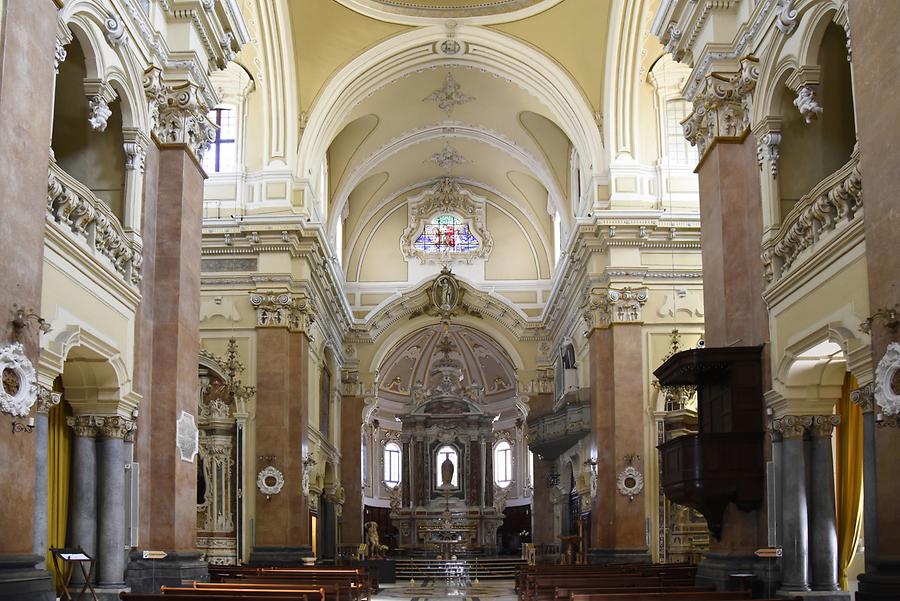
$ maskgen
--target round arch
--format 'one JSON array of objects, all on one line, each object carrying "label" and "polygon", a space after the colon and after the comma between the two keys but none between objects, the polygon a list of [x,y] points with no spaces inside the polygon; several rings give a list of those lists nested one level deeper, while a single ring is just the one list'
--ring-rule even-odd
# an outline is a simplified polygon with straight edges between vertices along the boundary
[{"label": "round arch", "polygon": [[[566,72],[549,57],[524,43],[499,32],[479,27],[465,26],[459,27],[456,36],[466,50],[451,56],[436,54],[433,46],[446,38],[446,27],[428,26],[398,35],[364,52],[330,78],[315,100],[299,146],[298,173],[307,178],[317,170],[331,142],[342,129],[353,107],[375,91],[410,73],[433,66],[456,65],[474,67],[507,79],[533,94],[546,106],[555,123],[570,139],[585,163],[586,170],[600,173],[605,162],[600,135],[589,104],[582,91]],[[336,207],[331,218],[340,212],[340,207]],[[334,228],[333,224],[329,223],[328,232]]]}]

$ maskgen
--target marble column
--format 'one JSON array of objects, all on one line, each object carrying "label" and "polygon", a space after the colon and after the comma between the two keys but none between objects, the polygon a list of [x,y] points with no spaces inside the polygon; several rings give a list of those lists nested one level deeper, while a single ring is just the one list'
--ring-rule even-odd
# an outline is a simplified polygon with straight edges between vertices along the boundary
[{"label": "marble column", "polygon": [[832,431],[840,422],[840,417],[835,415],[813,416],[810,430],[811,440],[809,540],[810,556],[811,588],[815,591],[838,591],[838,557],[833,453],[832,448]]},{"label": "marble column", "polygon": [[769,509],[770,515],[774,516],[774,542],[775,546],[782,546],[782,488],[784,464],[783,445],[783,437],[781,432],[776,429],[774,422],[770,422],[768,429],[771,441],[772,449],[772,460],[774,467],[774,476],[775,500],[776,506]]},{"label": "marble column", "polygon": [[34,543],[33,548],[34,554],[42,557],[38,567],[44,567],[48,548],[48,433],[48,413],[51,408],[59,404],[61,397],[60,393],[51,391],[48,387],[40,386],[38,392],[38,400],[36,406],[35,427],[34,431],[35,441],[35,464]]},{"label": "marble column", "polygon": [[874,567],[871,563],[871,554],[867,552],[869,547],[878,548],[877,502],[878,496],[876,475],[875,434],[876,424],[874,407],[873,384],[869,383],[851,392],[851,398],[853,403],[860,407],[863,415],[863,537],[867,551],[865,556],[866,566],[866,572],[874,571]]},{"label": "marble column", "polygon": [[783,436],[782,449],[783,463],[781,471],[782,485],[782,540],[783,548],[781,590],[788,592],[809,591],[808,503],[805,432],[812,422],[812,418],[805,416],[785,416],[775,421],[775,427]]},{"label": "marble column", "polygon": [[67,423],[73,428],[72,455],[69,501],[69,533],[67,538],[72,546],[81,548],[89,555],[96,558],[97,549],[97,444],[95,439],[97,432],[97,425],[93,416],[80,415],[68,418]]},{"label": "marble column", "polygon": [[[3,183],[3,218],[0,222],[0,274],[0,316],[0,345],[17,340],[22,342],[28,359],[37,367],[39,350],[39,332],[34,326],[15,332],[10,319],[13,305],[39,312],[41,304],[47,182],[54,90],[54,53],[58,23],[56,5],[52,0],[7,1],[2,4],[3,24],[0,45],[0,178]],[[47,571],[34,566],[42,559],[34,554],[34,533],[35,435],[26,433],[14,433],[6,414],[0,433],[0,593],[0,597],[25,601],[54,598],[52,581]]]},{"label": "marble column", "polygon": [[98,585],[111,588],[124,586],[125,552],[125,436],[132,427],[131,423],[118,416],[112,417],[97,417],[99,437],[99,458],[98,465],[99,479],[98,496],[99,500],[98,515],[99,526],[98,549]]}]

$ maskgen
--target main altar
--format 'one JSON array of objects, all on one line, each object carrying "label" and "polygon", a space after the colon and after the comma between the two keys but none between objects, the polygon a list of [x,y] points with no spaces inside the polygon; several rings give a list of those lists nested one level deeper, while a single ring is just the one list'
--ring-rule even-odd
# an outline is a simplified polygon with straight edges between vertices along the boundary
[{"label": "main altar", "polygon": [[494,505],[492,462],[492,425],[496,416],[485,413],[483,386],[463,384],[462,364],[457,358],[458,352],[449,336],[445,333],[437,347],[439,354],[428,375],[428,386],[418,383],[413,389],[413,397],[406,411],[397,417],[401,423],[402,467],[401,491],[392,507],[391,518],[399,533],[402,546],[446,558],[451,555],[481,551],[493,554],[496,546],[496,532],[504,516]]}]

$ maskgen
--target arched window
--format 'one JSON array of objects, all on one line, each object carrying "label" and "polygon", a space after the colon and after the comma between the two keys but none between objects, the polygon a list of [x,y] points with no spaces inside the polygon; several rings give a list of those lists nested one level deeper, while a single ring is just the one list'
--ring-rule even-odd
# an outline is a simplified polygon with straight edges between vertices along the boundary
[{"label": "arched window", "polygon": [[508,487],[511,483],[513,478],[512,465],[512,449],[510,443],[506,441],[500,441],[494,448],[494,476],[495,482],[499,487],[504,488]]},{"label": "arched window", "polygon": [[210,120],[218,127],[215,140],[211,144],[203,159],[203,167],[208,173],[221,172],[229,172],[237,170],[237,122],[236,111],[230,107],[224,106],[212,110],[209,114]]},{"label": "arched window", "polygon": [[445,460],[449,459],[453,467],[450,484],[453,488],[458,487],[459,477],[459,463],[457,450],[453,446],[445,445],[439,449],[435,457],[435,486],[440,487],[443,483],[442,466]]},{"label": "arched window", "polygon": [[464,253],[476,251],[479,247],[479,241],[472,233],[468,224],[456,215],[450,214],[440,214],[424,225],[423,231],[416,239],[414,243],[415,248],[426,253]]},{"label": "arched window", "polygon": [[401,448],[396,442],[389,442],[384,447],[383,457],[384,477],[384,483],[391,488],[395,488],[400,484],[401,476]]}]

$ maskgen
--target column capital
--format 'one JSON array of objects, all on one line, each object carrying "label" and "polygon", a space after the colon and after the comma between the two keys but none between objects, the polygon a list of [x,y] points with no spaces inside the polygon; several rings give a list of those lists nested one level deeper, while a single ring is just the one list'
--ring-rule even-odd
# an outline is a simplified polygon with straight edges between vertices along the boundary
[{"label": "column capital", "polygon": [[134,428],[134,423],[119,416],[99,416],[94,418],[100,437],[106,439],[125,439],[127,434]]},{"label": "column capital", "polygon": [[781,430],[777,427],[775,419],[770,419],[767,424],[766,429],[773,443],[779,443],[783,441],[783,436]]},{"label": "column capital", "polygon": [[311,326],[316,320],[316,310],[311,298],[305,295],[297,295],[285,292],[255,292],[250,294],[250,304],[256,309],[257,319],[256,327],[286,327],[292,331],[310,334]]},{"label": "column capital", "polygon": [[88,415],[79,415],[75,416],[67,417],[67,425],[72,428],[76,437],[92,438],[96,436],[97,432],[97,424],[95,423],[94,416]]},{"label": "column capital", "polygon": [[824,415],[820,416],[812,416],[812,423],[810,429],[810,434],[815,438],[831,438],[834,428],[840,424],[841,420],[840,416],[834,415]]},{"label": "column capital", "polygon": [[874,410],[874,387],[872,383],[869,383],[851,391],[850,396],[851,401],[856,405],[859,406],[863,413],[872,413]]},{"label": "column capital", "polygon": [[618,323],[640,323],[642,319],[642,309],[649,297],[649,292],[647,288],[633,288],[628,285],[622,288],[604,287],[593,287],[586,293],[582,308],[583,317],[589,330],[606,328]]},{"label": "column capital", "polygon": [[802,439],[805,433],[806,429],[812,425],[812,416],[801,416],[787,415],[781,418],[773,420],[773,426],[776,431],[780,432],[784,440],[797,440]]},{"label": "column capital", "polygon": [[52,390],[44,386],[39,386],[37,397],[36,410],[38,414],[47,415],[50,409],[60,403],[61,399],[61,393],[52,391]]},{"label": "column capital", "polygon": [[760,74],[758,59],[752,56],[748,56],[741,60],[735,72],[711,71],[705,74],[703,81],[693,97],[694,110],[689,117],[682,122],[684,136],[691,144],[696,147],[701,158],[717,139],[741,139],[750,128],[750,111],[752,104],[752,95]]},{"label": "column capital", "polygon": [[143,85],[146,97],[150,107],[152,133],[160,145],[183,145],[199,163],[210,144],[215,140],[216,127],[207,116],[210,109],[206,99],[205,88],[188,79],[170,82],[166,80],[160,67],[151,66],[144,72]]}]

